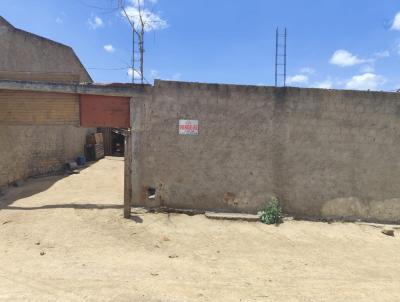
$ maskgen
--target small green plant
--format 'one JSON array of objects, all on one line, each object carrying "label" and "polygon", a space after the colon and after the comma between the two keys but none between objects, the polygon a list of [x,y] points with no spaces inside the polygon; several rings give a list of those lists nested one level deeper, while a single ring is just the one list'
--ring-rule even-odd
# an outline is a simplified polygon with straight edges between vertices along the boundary
[{"label": "small green plant", "polygon": [[264,209],[261,213],[260,218],[263,223],[271,225],[272,224],[278,224],[282,222],[282,210],[280,206],[279,201],[276,197],[271,197],[267,203],[266,204]]}]

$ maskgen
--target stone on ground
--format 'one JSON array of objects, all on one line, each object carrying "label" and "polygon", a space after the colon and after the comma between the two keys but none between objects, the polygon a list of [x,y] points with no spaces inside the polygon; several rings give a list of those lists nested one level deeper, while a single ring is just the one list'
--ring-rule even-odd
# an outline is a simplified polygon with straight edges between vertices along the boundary
[{"label": "stone on ground", "polygon": [[381,232],[386,235],[388,236],[392,236],[393,238],[394,234],[394,230],[390,228],[384,228]]}]

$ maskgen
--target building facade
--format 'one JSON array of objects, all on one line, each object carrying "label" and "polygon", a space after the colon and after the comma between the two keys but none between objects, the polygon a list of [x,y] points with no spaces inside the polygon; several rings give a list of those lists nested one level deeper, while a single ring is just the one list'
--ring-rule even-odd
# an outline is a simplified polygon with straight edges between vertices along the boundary
[{"label": "building facade", "polygon": [[[0,187],[5,186],[17,180],[40,174],[45,174],[61,169],[64,163],[83,153],[86,135],[94,129],[80,128],[79,115],[79,97],[75,95],[40,92],[29,92],[5,90],[0,90]],[[0,16],[0,80],[15,80],[66,83],[91,83],[92,79],[70,47],[16,28]]]}]

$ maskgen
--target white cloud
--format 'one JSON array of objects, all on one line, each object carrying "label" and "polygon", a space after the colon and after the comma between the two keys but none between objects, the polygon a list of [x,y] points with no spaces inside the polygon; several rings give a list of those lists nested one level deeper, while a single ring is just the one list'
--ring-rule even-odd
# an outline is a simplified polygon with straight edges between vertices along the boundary
[{"label": "white cloud", "polygon": [[315,88],[326,89],[331,89],[333,85],[332,81],[330,80],[326,80],[321,82],[317,82],[313,85]]},{"label": "white cloud", "polygon": [[310,67],[305,67],[301,69],[300,72],[300,73],[310,75],[314,75],[316,71],[312,68]]},{"label": "white cloud", "polygon": [[362,67],[360,71],[363,73],[374,73],[375,71],[375,70],[374,66],[370,65],[366,65]]},{"label": "white cloud", "polygon": [[[145,4],[145,0],[132,0],[130,1],[133,6],[138,7],[140,5],[142,8]],[[146,0],[146,2],[148,2],[152,4],[155,4],[159,1],[157,0]]]},{"label": "white cloud", "polygon": [[380,59],[381,58],[386,58],[390,56],[390,52],[388,50],[384,50],[386,51],[376,52],[374,55],[375,57]]},{"label": "white cloud", "polygon": [[347,89],[358,90],[377,90],[385,81],[384,77],[381,76],[373,73],[365,73],[363,74],[354,76],[349,80],[347,81],[346,86]]},{"label": "white cloud", "polygon": [[288,77],[286,82],[290,85],[293,84],[307,84],[309,79],[307,75],[299,74],[300,75],[296,75]]},{"label": "white cloud", "polygon": [[400,12],[398,12],[395,17],[391,27],[391,30],[396,30],[400,31]]},{"label": "white cloud", "polygon": [[346,50],[340,49],[336,51],[335,51],[330,60],[330,64],[337,65],[343,67],[353,66],[359,64],[363,63],[366,61],[364,60],[359,58]]},{"label": "white cloud", "polygon": [[127,72],[130,79],[131,78],[134,76],[134,79],[141,79],[140,73],[136,70],[134,72],[132,68],[129,68]]},{"label": "white cloud", "polygon": [[150,70],[150,74],[153,79],[156,78],[158,78],[160,74],[159,75],[159,71],[155,70]]},{"label": "white cloud", "polygon": [[103,46],[105,47],[103,47],[105,51],[111,53],[115,52],[115,49],[113,45],[109,44],[105,45]]},{"label": "white cloud", "polygon": [[93,16],[89,18],[87,22],[90,28],[94,30],[101,27],[104,27],[104,23],[102,19],[100,17],[96,16]]},{"label": "white cloud", "polygon": [[[132,0],[132,6],[126,6],[125,10],[131,22],[135,24],[136,29],[140,29],[141,19],[142,19],[144,24],[144,28],[146,32],[163,29],[169,26],[168,25],[167,21],[162,19],[158,14],[154,13],[146,8],[144,8],[144,0]],[[121,12],[122,15],[125,16],[124,12]],[[140,18],[140,10],[142,18]],[[156,3],[151,1],[149,2]]]},{"label": "white cloud", "polygon": [[171,81],[180,81],[182,76],[182,74],[178,72],[178,73],[173,74],[171,77],[164,78],[166,79],[164,80]]},{"label": "white cloud", "polygon": [[140,6],[141,7],[145,6],[144,5],[144,0],[132,0],[130,1],[133,6],[138,7]]},{"label": "white cloud", "polygon": [[181,73],[176,73],[172,76],[172,80],[173,80],[177,81],[181,79],[182,75]]}]

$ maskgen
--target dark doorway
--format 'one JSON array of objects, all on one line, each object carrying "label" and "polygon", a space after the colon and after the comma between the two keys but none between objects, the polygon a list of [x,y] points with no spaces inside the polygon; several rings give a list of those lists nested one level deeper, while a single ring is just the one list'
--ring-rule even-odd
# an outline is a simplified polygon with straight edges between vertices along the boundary
[{"label": "dark doorway", "polygon": [[104,142],[104,152],[106,156],[114,156],[123,157],[124,155],[124,137],[123,132],[124,134],[125,129],[117,128],[100,128],[97,130],[103,134]]}]

